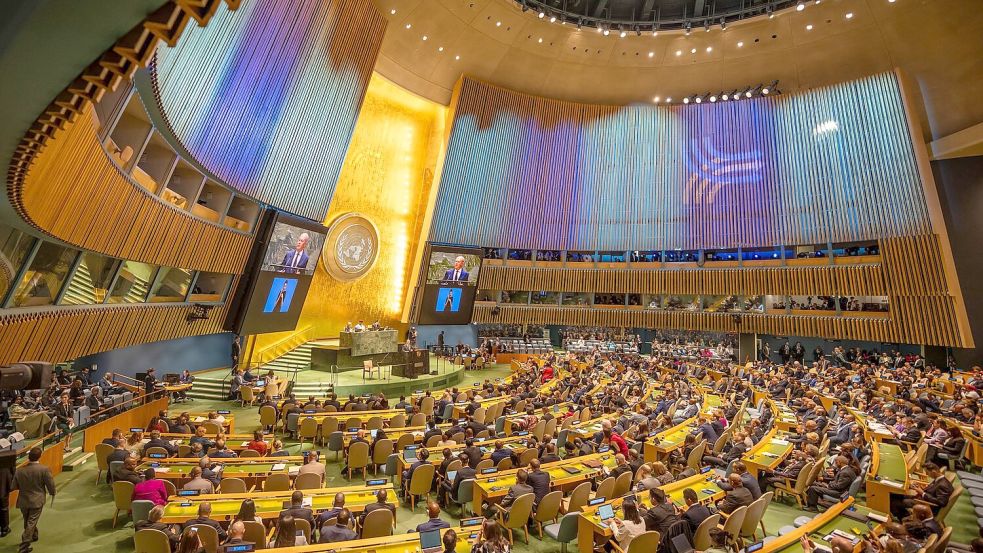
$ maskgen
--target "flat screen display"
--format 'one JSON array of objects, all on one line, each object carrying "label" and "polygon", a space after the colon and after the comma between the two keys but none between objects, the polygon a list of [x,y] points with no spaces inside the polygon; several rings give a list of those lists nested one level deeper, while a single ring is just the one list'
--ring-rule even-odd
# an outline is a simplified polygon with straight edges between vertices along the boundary
[{"label": "flat screen display", "polygon": [[324,245],[327,229],[312,221],[307,221],[278,211],[262,252],[259,271],[255,274],[240,332],[244,334],[253,334],[291,330],[295,328],[307,296],[316,267]]},{"label": "flat screen display", "polygon": [[418,311],[420,324],[470,324],[482,260],[480,248],[441,246],[433,245],[430,250],[429,263],[426,267],[426,278],[422,298]]}]

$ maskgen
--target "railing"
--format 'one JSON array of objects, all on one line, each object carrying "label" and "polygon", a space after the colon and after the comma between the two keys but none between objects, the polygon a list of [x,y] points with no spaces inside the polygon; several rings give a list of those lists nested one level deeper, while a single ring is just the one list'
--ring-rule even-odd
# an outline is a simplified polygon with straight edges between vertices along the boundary
[{"label": "railing", "polygon": [[251,354],[248,363],[260,366],[270,362],[286,354],[307,342],[314,339],[312,326],[308,326],[293,333]]}]

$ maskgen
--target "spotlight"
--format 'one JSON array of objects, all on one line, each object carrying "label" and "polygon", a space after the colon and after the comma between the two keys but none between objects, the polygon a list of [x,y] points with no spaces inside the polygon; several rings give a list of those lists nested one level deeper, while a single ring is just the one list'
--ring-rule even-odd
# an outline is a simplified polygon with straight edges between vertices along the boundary
[{"label": "spotlight", "polygon": [[712,46],[708,46],[706,49],[707,54],[708,53],[712,52],[713,49]]},{"label": "spotlight", "polygon": [[423,41],[427,41],[428,40],[428,36],[427,35],[423,35],[422,38]]},{"label": "spotlight", "polygon": [[845,17],[847,18],[845,19],[851,19],[853,18],[853,14],[852,12],[848,12]]},{"label": "spotlight", "polygon": [[405,26],[406,29],[409,29],[413,26],[409,23],[408,22]]},{"label": "spotlight", "polygon": [[767,8],[767,13],[769,18],[774,18],[774,7],[771,5],[770,4]]},{"label": "spotlight", "polygon": [[665,103],[670,103],[672,102],[672,98],[671,97],[667,97],[665,101],[667,102]]},{"label": "spotlight", "polygon": [[712,95],[710,98],[710,102],[713,103],[714,103],[717,101],[717,97],[716,95]]},{"label": "spotlight", "polygon": [[460,56],[458,55],[456,55],[455,58],[455,60],[460,60]]},{"label": "spotlight", "polygon": [[538,18],[543,19],[545,17],[545,13],[541,11],[538,15]]},{"label": "spotlight", "polygon": [[805,4],[800,0],[796,6],[796,11],[803,11],[805,8]]},{"label": "spotlight", "polygon": [[597,28],[597,32],[600,33],[602,33],[604,31],[603,27],[599,26]]},{"label": "spotlight", "polygon": [[689,97],[685,97],[683,101],[684,104],[689,104],[690,100]]},{"label": "spotlight", "polygon": [[709,20],[705,20],[704,22],[704,26],[705,32],[709,32],[710,30],[710,22]]},{"label": "spotlight", "polygon": [[497,21],[496,23],[496,27],[500,27],[501,25],[501,21]]},{"label": "spotlight", "polygon": [[659,103],[660,102],[660,98],[659,96],[655,96],[653,99],[654,104],[655,103]]},{"label": "spotlight", "polygon": [[738,48],[742,48],[744,44],[744,42],[743,41],[739,41],[737,44],[737,46]]},{"label": "spotlight", "polygon": [[439,53],[444,51],[444,46],[443,48],[442,46],[438,48]]},{"label": "spotlight", "polygon": [[700,104],[702,102],[702,98],[699,96],[698,95],[695,99],[695,103]]},{"label": "spotlight", "polygon": [[695,54],[697,50],[695,49],[697,48],[692,48],[691,50],[691,54]]},{"label": "spotlight", "polygon": [[652,35],[653,37],[657,37],[659,33],[658,30],[653,30]]},{"label": "spotlight", "polygon": [[610,31],[606,29],[603,31],[603,35],[605,36],[609,36],[610,32]]},{"label": "spotlight", "polygon": [[555,16],[551,16],[550,21],[550,23],[555,23],[557,18]]},{"label": "spotlight", "polygon": [[745,94],[746,98],[750,98],[752,97],[752,93],[749,89]]},{"label": "spotlight", "polygon": [[621,37],[619,38],[625,38],[627,36],[627,32],[625,31],[621,31],[619,36]]},{"label": "spotlight", "polygon": [[729,95],[726,93],[724,93],[721,98],[723,101],[727,101],[729,99]]},{"label": "spotlight", "polygon": [[541,44],[543,41],[544,40],[540,37],[538,40],[538,44],[539,43]]},{"label": "spotlight", "polygon": [[391,9],[390,12],[391,15],[395,15],[397,12],[397,10],[395,9]]},{"label": "spotlight", "polygon": [[687,20],[685,27],[685,34],[688,35],[691,33],[692,27],[692,23],[688,21]]},{"label": "spotlight", "polygon": [[681,50],[677,50],[675,53],[676,57],[681,56],[682,52]]},{"label": "spotlight", "polygon": [[649,59],[650,58],[654,57],[654,52],[649,52],[648,55]]},{"label": "spotlight", "polygon": [[813,29],[813,25],[812,24],[808,24],[807,23],[806,28],[807,31],[811,31]]}]

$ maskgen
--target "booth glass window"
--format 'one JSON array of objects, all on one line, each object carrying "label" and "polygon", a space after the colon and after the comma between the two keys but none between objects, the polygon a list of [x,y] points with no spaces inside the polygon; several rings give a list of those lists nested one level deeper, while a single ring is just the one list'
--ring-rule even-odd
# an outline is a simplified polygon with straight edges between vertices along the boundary
[{"label": "booth glass window", "polygon": [[13,307],[27,307],[53,304],[65,281],[78,251],[52,243],[43,242],[40,247],[20,282],[14,296]]},{"label": "booth glass window", "polygon": [[87,305],[104,303],[119,261],[93,252],[83,252],[78,266],[75,271],[61,300],[61,305]]},{"label": "booth glass window", "polygon": [[151,291],[151,302],[183,302],[187,296],[192,277],[192,271],[178,268],[162,267],[158,272],[154,285]]},{"label": "booth glass window", "polygon": [[35,242],[35,238],[11,227],[0,225],[0,261],[5,269],[0,271],[0,299],[7,294],[20,268]]},{"label": "booth glass window", "polygon": [[109,299],[109,303],[142,303],[146,301],[151,286],[157,271],[157,266],[133,261],[125,261],[113,286]]}]

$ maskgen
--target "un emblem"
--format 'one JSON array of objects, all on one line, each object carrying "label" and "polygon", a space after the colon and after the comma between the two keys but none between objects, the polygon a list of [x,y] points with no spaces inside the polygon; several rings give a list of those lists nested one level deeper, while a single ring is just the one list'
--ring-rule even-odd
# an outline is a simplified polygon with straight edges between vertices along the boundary
[{"label": "un emblem", "polygon": [[379,242],[378,233],[374,225],[363,215],[356,213],[348,213],[337,218],[330,226],[326,241],[325,255],[322,256],[324,267],[331,276],[340,281],[353,281],[364,275],[373,265],[378,255]]}]

